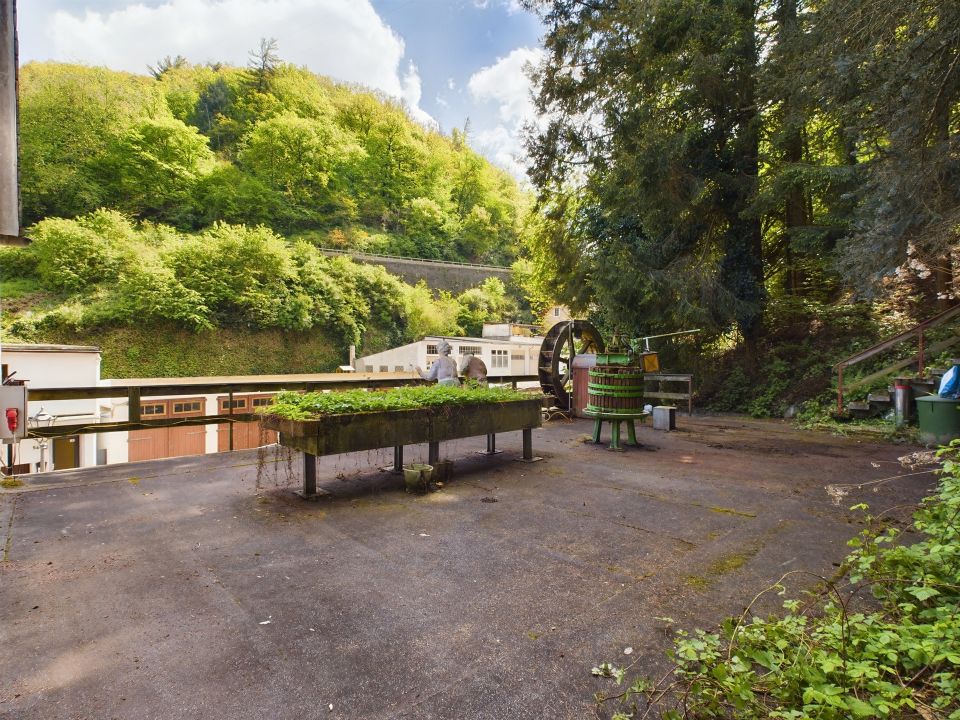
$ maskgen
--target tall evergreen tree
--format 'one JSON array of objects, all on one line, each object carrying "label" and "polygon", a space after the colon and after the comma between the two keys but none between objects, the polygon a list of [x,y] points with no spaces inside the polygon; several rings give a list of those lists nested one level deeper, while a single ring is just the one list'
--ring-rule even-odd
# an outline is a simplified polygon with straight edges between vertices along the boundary
[{"label": "tall evergreen tree", "polygon": [[[719,330],[735,322],[748,341],[756,339],[764,300],[761,221],[748,212],[756,192],[759,169],[759,145],[757,5],[753,0],[594,0],[561,0],[536,4],[547,26],[546,59],[536,73],[538,109],[548,121],[528,137],[532,175],[542,205],[555,220],[547,262],[555,263],[557,285],[572,289],[560,299],[582,304],[596,302],[625,329],[638,331],[704,322]],[[565,281],[580,273],[588,292]]]}]

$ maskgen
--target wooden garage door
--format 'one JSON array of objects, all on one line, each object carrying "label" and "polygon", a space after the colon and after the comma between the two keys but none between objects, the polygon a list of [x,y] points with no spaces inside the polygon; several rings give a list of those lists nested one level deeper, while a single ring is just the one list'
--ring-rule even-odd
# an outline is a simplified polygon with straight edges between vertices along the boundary
[{"label": "wooden garage door", "polygon": [[[153,428],[128,432],[128,460],[133,461],[204,454],[206,450],[206,425],[192,426]],[[159,419],[200,416],[205,414],[205,398],[188,398],[187,399],[146,401],[141,402],[141,419]]]},{"label": "wooden garage door", "polygon": [[[237,422],[233,423],[223,423],[218,426],[218,451],[223,452],[230,451],[230,428],[233,427],[233,450],[254,448],[273,443],[278,442],[278,434],[274,431],[262,430],[258,422]],[[245,413],[256,412],[259,408],[273,404],[273,395],[235,395],[233,399],[233,413]],[[230,399],[226,396],[220,396],[218,400],[218,410],[220,414],[230,414]]]}]

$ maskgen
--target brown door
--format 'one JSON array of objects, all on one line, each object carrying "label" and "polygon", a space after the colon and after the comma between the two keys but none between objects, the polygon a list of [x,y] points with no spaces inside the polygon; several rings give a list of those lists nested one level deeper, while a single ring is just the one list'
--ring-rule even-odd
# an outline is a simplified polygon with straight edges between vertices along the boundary
[{"label": "brown door", "polygon": [[52,451],[54,470],[60,470],[79,467],[79,457],[80,445],[78,436],[67,436],[53,439],[53,447]]},{"label": "brown door", "polygon": [[[206,452],[206,425],[186,425],[184,426],[175,426],[168,428],[168,447],[169,457],[176,457],[203,454]],[[170,415],[172,419],[201,416],[205,414],[205,398],[190,398],[189,399],[169,401],[170,409]]]},{"label": "brown door", "polygon": [[[185,425],[137,430],[128,432],[128,461],[134,461],[205,454],[206,425]],[[141,418],[145,420],[150,419],[172,419],[201,416],[205,414],[205,398],[188,398],[173,400],[150,400],[141,402]]]},{"label": "brown door", "polygon": [[[128,433],[128,462],[169,457],[169,435],[166,428],[151,428],[140,430],[133,430]],[[159,400],[142,401],[140,410],[142,420],[168,418],[169,401]]]},{"label": "brown door", "polygon": [[[259,422],[245,422],[223,423],[218,426],[218,451],[225,452],[230,450],[230,434],[232,426],[234,450],[254,448],[277,442],[278,434],[274,431],[261,430]],[[259,408],[272,404],[273,400],[273,395],[235,395],[233,399],[233,411],[238,414],[256,412]],[[230,414],[230,402],[227,396],[218,397],[218,410],[220,414]]]}]

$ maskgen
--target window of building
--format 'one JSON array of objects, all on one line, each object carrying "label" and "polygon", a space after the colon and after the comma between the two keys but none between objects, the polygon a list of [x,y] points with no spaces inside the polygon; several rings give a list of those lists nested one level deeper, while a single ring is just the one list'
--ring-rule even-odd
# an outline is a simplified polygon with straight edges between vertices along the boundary
[{"label": "window of building", "polygon": [[507,368],[509,364],[509,352],[506,350],[491,350],[491,367],[496,368]]},{"label": "window of building", "polygon": [[434,344],[428,344],[426,347],[426,355],[438,355],[438,345]]},{"label": "window of building", "polygon": [[146,405],[141,405],[140,412],[141,416],[154,415],[161,415],[165,414],[165,408],[164,404],[148,404]]},{"label": "window of building", "polygon": [[379,367],[379,371],[382,372],[388,372],[389,370],[389,366],[385,365],[380,365]]},{"label": "window of building", "polygon": [[201,401],[188,401],[184,402],[174,402],[173,409],[174,414],[193,412],[199,412],[201,409]]},{"label": "window of building", "polygon": [[274,403],[274,399],[271,397],[258,397],[252,399],[252,407],[263,407],[272,405]]},{"label": "window of building", "polygon": [[559,307],[555,307],[554,310],[554,317],[559,317],[560,315],[560,309]]},{"label": "window of building", "polygon": [[364,367],[364,371],[370,373],[368,372],[373,372],[373,366],[371,365],[365,365]]},{"label": "window of building", "polygon": [[233,401],[225,400],[221,401],[221,406],[223,410],[228,410],[232,407],[233,409],[246,408],[246,399],[234,399]]},{"label": "window of building", "polygon": [[395,371],[398,372],[403,372],[404,370],[404,366],[400,365],[395,365]]},{"label": "window of building", "polygon": [[480,346],[466,345],[461,345],[458,349],[460,356],[469,355],[480,356],[482,350]]}]

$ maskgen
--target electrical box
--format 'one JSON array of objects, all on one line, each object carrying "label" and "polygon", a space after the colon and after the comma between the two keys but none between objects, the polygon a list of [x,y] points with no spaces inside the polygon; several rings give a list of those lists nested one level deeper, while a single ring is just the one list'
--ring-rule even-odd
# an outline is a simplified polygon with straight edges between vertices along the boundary
[{"label": "electrical box", "polygon": [[27,387],[23,385],[0,385],[0,442],[8,443],[27,438]]}]

